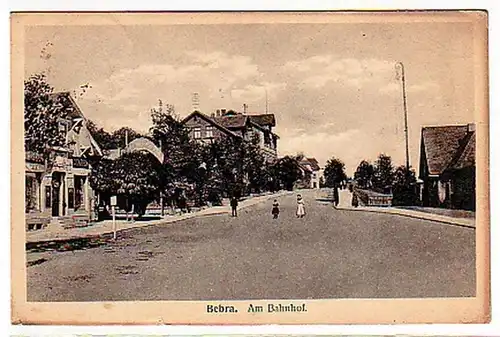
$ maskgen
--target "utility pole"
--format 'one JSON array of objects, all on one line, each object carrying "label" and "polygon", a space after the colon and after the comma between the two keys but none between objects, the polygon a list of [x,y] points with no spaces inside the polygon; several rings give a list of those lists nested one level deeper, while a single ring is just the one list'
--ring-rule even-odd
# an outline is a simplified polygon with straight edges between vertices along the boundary
[{"label": "utility pole", "polygon": [[398,62],[395,67],[400,67],[401,69],[402,92],[403,99],[404,119],[404,130],[405,134],[406,150],[406,167],[408,171],[410,169],[409,152],[408,124],[407,103],[406,90],[405,75],[404,66],[402,62]]}]

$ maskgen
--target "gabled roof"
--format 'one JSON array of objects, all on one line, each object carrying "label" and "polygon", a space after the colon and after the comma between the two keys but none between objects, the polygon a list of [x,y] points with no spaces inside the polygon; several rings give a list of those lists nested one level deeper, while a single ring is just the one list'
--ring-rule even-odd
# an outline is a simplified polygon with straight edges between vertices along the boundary
[{"label": "gabled roof", "polygon": [[[87,120],[76,102],[69,92],[56,92],[50,94],[51,98],[53,98],[57,99],[62,98],[68,99],[73,107],[74,108],[68,111],[68,116],[72,118],[73,119],[80,118],[84,121],[86,122]],[[102,156],[103,154],[102,150],[98,144],[92,136],[93,135],[89,135],[91,144],[99,155]],[[87,124],[85,123],[81,122],[83,123],[81,124]]]},{"label": "gabled roof", "polygon": [[467,125],[451,125],[447,126],[442,126],[422,127],[422,143],[426,156],[428,170],[430,175],[440,175],[446,170],[454,159],[461,157],[461,153],[466,147],[464,142],[467,141],[468,129]]},{"label": "gabled roof", "polygon": [[209,117],[198,111],[193,112],[183,119],[181,123],[184,124],[189,120],[196,116],[204,120],[217,128],[225,133],[234,137],[241,138],[241,136],[228,129],[228,128],[222,125],[216,121],[211,117]]},{"label": "gabled roof", "polygon": [[256,115],[248,115],[251,121],[258,124],[262,126],[270,126],[275,127],[276,125],[275,115],[273,114],[260,114]]},{"label": "gabled roof", "polygon": [[464,146],[457,153],[456,157],[453,159],[447,169],[454,170],[458,170],[467,167],[475,166],[475,147],[476,143],[475,141],[476,137],[475,136],[475,132],[473,132],[469,135],[468,135],[464,142]]},{"label": "gabled roof", "polygon": [[248,116],[244,115],[237,114],[233,115],[228,115],[217,117],[209,117],[219,124],[229,129],[238,128],[242,128],[246,125],[248,118]]},{"label": "gabled roof", "polygon": [[312,169],[315,171],[319,171],[321,169],[317,160],[313,157],[314,158],[307,158],[307,159],[311,165]]}]

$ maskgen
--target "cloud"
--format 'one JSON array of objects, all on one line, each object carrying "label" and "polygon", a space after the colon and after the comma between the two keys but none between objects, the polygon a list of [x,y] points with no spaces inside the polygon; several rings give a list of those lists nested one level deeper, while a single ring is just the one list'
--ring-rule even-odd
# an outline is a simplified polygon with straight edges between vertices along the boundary
[{"label": "cloud", "polygon": [[248,84],[240,88],[232,89],[231,92],[232,98],[242,102],[253,102],[265,99],[266,91],[269,99],[273,99],[277,97],[281,91],[286,88],[286,83],[270,82],[264,82],[257,84]]},{"label": "cloud", "polygon": [[[118,125],[117,114],[121,114],[120,119],[124,120],[137,118],[139,113],[145,115],[145,120],[136,122],[137,127],[145,130],[149,128],[149,120],[146,116],[151,108],[157,105],[159,98],[166,103],[173,104],[180,115],[185,115],[192,110],[192,96],[194,92],[198,92],[202,109],[209,110],[221,107],[215,105],[231,105],[231,91],[241,100],[256,100],[260,98],[259,89],[265,97],[265,87],[270,95],[275,95],[285,84],[260,81],[258,66],[247,56],[226,54],[221,52],[203,53],[188,52],[182,63],[172,64],[152,63],[119,69],[113,73],[107,78],[93,84],[93,91],[83,98],[88,107],[94,102],[99,102],[100,108],[89,109],[90,113],[89,117],[95,119],[105,125]],[[110,112],[97,114],[97,110]],[[113,118],[114,122],[106,121]]]},{"label": "cloud", "polygon": [[[406,89],[408,94],[409,93],[430,92],[439,90],[440,86],[436,83],[429,81],[418,84],[414,84],[408,85]],[[379,88],[379,92],[383,94],[390,94],[394,92],[397,92],[402,90],[400,82],[391,82]]]},{"label": "cloud", "polygon": [[395,69],[394,62],[390,61],[372,58],[368,59],[340,58],[332,54],[314,56],[304,60],[287,62],[284,66],[284,70],[293,74],[301,76],[306,76],[302,82],[304,88],[309,89],[318,89],[323,87],[332,82],[337,82],[350,87],[359,88],[366,84],[375,82],[395,76]]}]

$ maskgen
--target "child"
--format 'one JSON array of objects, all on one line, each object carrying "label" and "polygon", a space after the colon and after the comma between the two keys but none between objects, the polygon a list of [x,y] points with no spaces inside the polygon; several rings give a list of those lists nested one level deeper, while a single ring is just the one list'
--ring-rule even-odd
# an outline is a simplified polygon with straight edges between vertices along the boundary
[{"label": "child", "polygon": [[279,215],[280,211],[279,209],[279,205],[276,199],[275,201],[274,199],[272,211],[273,217],[273,219],[277,219]]}]

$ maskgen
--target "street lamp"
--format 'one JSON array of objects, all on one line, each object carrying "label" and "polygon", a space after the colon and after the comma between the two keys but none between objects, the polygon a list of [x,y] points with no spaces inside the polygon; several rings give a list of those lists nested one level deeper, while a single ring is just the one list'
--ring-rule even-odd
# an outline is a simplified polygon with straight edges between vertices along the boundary
[{"label": "street lamp", "polygon": [[[408,122],[407,109],[406,90],[405,75],[404,66],[402,62],[397,62],[396,65],[396,71],[401,70],[402,93],[403,97],[404,120],[405,141],[406,143],[406,167],[408,171],[410,167],[409,156],[409,150],[408,129]],[[399,71],[398,74],[399,76]]]}]

